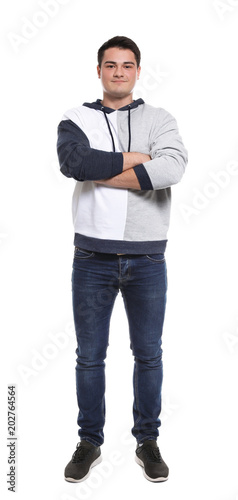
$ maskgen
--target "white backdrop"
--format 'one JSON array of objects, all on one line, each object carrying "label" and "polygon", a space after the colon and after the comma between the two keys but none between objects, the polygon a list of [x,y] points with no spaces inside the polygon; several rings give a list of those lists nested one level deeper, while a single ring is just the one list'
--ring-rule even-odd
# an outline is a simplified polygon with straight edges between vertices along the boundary
[{"label": "white backdrop", "polygon": [[[199,500],[238,500],[237,460],[238,432],[237,376],[238,342],[237,288],[238,276],[237,210],[238,168],[237,119],[238,110],[237,88],[238,1],[188,0],[160,0],[137,3],[122,1],[81,2],[76,0],[13,0],[5,3],[1,18],[2,27],[1,182],[0,243],[1,271],[1,490],[5,499],[11,496],[7,482],[9,447],[7,417],[7,386],[15,383],[17,394],[17,488],[16,497],[22,499],[72,500],[121,498],[130,494],[137,498]],[[134,94],[152,105],[165,108],[176,117],[183,140],[189,154],[189,163],[183,180],[173,188],[173,203],[167,257],[169,290],[163,339],[164,363],[163,408],[159,442],[162,454],[170,469],[170,478],[166,483],[154,484],[146,480],[134,459],[135,442],[130,433],[132,425],[132,380],[133,358],[130,350],[127,322],[120,295],[117,300],[112,319],[107,361],[107,418],[102,462],[84,483],[72,484],[63,481],[63,471],[77,444],[77,410],[75,388],[75,343],[71,302],[71,271],[73,255],[73,229],[70,205],[75,182],[59,173],[56,152],[56,132],[63,113],[70,108],[103,96],[96,72],[96,51],[103,42],[115,35],[125,35],[135,40],[142,52],[142,73]]]}]

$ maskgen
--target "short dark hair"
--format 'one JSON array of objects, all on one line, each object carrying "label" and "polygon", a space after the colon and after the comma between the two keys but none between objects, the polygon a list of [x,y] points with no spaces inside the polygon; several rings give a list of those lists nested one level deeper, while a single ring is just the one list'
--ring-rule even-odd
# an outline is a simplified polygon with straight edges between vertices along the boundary
[{"label": "short dark hair", "polygon": [[113,47],[117,47],[121,49],[128,49],[132,51],[134,53],[137,65],[139,68],[141,55],[138,47],[134,41],[124,36],[115,36],[107,41],[99,48],[98,53],[98,64],[100,68],[102,66],[101,65],[105,50],[106,50]]}]

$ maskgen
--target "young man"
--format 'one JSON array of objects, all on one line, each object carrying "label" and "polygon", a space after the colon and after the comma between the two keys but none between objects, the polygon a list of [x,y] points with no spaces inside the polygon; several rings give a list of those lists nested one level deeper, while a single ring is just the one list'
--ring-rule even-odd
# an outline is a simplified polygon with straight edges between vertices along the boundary
[{"label": "young man", "polygon": [[103,86],[103,99],[68,110],[59,125],[57,147],[61,173],[76,180],[72,207],[75,233],[72,284],[73,309],[77,343],[76,386],[79,411],[78,420],[80,442],[65,470],[65,479],[74,482],[85,480],[91,468],[101,461],[100,447],[104,441],[105,405],[105,360],[107,351],[110,319],[115,299],[120,289],[122,294],[128,319],[131,347],[134,358],[133,386],[134,390],[133,413],[134,423],[132,433],[137,442],[135,459],[144,469],[144,476],[151,481],[165,481],[168,477],[168,468],[162,458],[157,443],[160,423],[162,376],[162,333],[165,311],[167,286],[165,252],[170,213],[171,186],[181,180],[187,161],[187,153],[180,137],[175,119],[162,108],[155,108],[144,103],[143,99],[133,100],[133,90],[140,73],[140,51],[133,41],[125,37],[114,37],[101,46],[98,52],[97,72]]}]

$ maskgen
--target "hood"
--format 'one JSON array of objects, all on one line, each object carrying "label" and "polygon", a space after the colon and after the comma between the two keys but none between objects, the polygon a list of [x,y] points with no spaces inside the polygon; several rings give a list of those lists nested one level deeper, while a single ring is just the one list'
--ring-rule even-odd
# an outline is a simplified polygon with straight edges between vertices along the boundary
[{"label": "hood", "polygon": [[[102,104],[100,99],[97,99],[95,102],[89,103],[86,102],[82,105],[93,109],[104,111],[106,113],[110,113],[116,111],[116,110],[109,107],[104,107]],[[128,105],[125,106],[118,109],[120,111],[126,111],[129,109],[133,109],[144,103],[143,99],[139,98],[139,99],[133,101]]]}]

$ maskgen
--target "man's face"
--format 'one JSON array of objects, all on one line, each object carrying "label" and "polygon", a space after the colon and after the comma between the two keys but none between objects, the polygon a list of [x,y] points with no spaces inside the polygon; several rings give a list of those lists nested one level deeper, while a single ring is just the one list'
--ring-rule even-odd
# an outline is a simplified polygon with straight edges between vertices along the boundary
[{"label": "man's face", "polygon": [[137,68],[137,65],[134,53],[128,49],[120,49],[115,47],[105,50],[101,66],[101,68],[97,67],[98,75],[101,79],[104,92],[109,96],[113,98],[122,98],[127,96],[132,93],[134,87],[139,76],[141,67]]}]

